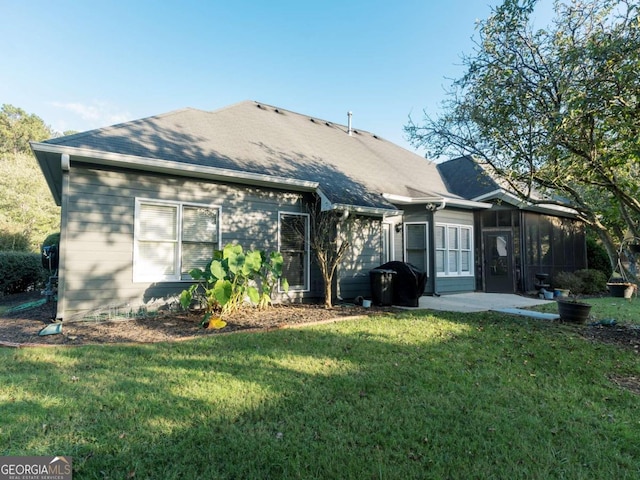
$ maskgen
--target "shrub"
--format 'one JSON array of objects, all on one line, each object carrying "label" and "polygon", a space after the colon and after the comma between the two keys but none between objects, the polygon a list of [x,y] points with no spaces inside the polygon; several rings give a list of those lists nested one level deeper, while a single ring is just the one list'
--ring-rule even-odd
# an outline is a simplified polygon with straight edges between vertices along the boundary
[{"label": "shrub", "polygon": [[602,271],[607,276],[612,269],[609,257],[604,247],[592,236],[588,235],[586,240],[587,254],[587,260],[589,269]]},{"label": "shrub", "polygon": [[583,281],[583,294],[592,295],[604,292],[607,290],[607,275],[600,270],[590,269],[583,269],[575,272],[575,275]]},{"label": "shrub", "polygon": [[56,232],[56,233],[51,234],[46,237],[42,245],[42,249],[43,248],[47,246],[59,245],[60,237],[60,232]]},{"label": "shrub", "polygon": [[0,251],[6,251],[27,252],[30,248],[30,239],[24,232],[14,231],[7,229],[2,229],[0,232]]},{"label": "shrub", "polygon": [[584,283],[581,278],[576,275],[575,273],[563,271],[558,273],[554,275],[552,284],[554,288],[562,289],[566,289],[570,290],[571,294],[576,295],[582,294],[584,287]]},{"label": "shrub", "polygon": [[23,292],[38,288],[43,284],[46,274],[41,264],[41,254],[21,252],[0,252],[0,294],[4,295]]}]

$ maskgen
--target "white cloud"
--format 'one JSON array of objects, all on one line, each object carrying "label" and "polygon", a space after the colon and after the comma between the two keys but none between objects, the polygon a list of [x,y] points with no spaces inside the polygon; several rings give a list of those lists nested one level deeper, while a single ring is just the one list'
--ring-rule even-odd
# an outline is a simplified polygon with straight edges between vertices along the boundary
[{"label": "white cloud", "polygon": [[131,114],[107,102],[95,100],[89,103],[71,102],[61,102],[55,101],[49,103],[54,107],[71,113],[76,118],[73,120],[67,117],[63,123],[73,125],[81,124],[73,128],[79,130],[82,130],[103,127],[123,122],[131,119]]}]

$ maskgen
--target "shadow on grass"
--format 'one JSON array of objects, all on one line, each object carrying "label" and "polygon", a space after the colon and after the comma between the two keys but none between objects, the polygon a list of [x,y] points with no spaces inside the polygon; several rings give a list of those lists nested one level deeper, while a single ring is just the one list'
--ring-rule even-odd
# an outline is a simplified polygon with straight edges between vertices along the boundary
[{"label": "shadow on grass", "polygon": [[[186,343],[125,347],[89,347],[65,350],[2,351],[5,367],[0,375],[4,386],[1,455],[65,454],[73,456],[78,478],[300,478],[421,478],[490,476],[497,469],[507,477],[523,468],[541,478],[554,472],[594,474],[592,453],[608,456],[599,473],[619,473],[640,459],[634,450],[602,440],[609,432],[634,441],[638,435],[602,417],[601,369],[584,369],[590,355],[569,339],[549,336],[548,331],[528,321],[506,323],[503,316],[488,314],[437,316],[406,314],[393,320],[371,319],[312,328],[210,338]],[[625,418],[630,401],[618,398],[616,415]],[[592,384],[576,390],[576,382]],[[597,433],[595,438],[584,438],[585,433]]]}]

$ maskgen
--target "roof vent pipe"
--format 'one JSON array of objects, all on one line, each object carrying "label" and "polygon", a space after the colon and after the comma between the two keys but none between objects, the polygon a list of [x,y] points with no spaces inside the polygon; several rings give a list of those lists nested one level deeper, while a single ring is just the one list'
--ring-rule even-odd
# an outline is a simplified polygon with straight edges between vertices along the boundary
[{"label": "roof vent pipe", "polygon": [[348,118],[348,132],[347,132],[349,136],[352,136],[352,117],[353,113],[350,111],[347,112]]}]

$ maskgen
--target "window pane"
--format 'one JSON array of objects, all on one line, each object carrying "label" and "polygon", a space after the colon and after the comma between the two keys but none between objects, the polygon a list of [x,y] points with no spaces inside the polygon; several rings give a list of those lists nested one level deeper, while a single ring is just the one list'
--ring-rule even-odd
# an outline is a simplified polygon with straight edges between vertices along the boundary
[{"label": "window pane", "polygon": [[470,250],[471,248],[471,233],[470,229],[466,228],[461,228],[460,232],[461,236],[461,248],[465,250]]},{"label": "window pane", "polygon": [[449,252],[448,257],[449,269],[449,273],[457,273],[458,271],[458,252],[453,251],[455,252]]},{"label": "window pane", "polygon": [[461,252],[460,259],[461,257],[461,272],[468,273],[470,272],[470,263],[471,253],[468,251],[463,251],[465,252]]},{"label": "window pane", "polygon": [[182,250],[182,264],[181,271],[183,280],[192,278],[188,274],[192,269],[196,268],[205,269],[208,263],[212,260],[214,247],[213,243],[183,243]]},{"label": "window pane", "polygon": [[458,249],[458,231],[457,227],[449,227],[448,230],[448,236],[449,234],[448,243],[448,248],[451,249]]},{"label": "window pane", "polygon": [[296,215],[281,215],[280,234],[280,241],[281,251],[305,251],[306,225],[305,217]]},{"label": "window pane", "polygon": [[177,206],[167,206],[147,204],[140,204],[139,215],[139,221],[140,231],[138,232],[140,240],[177,241]]},{"label": "window pane", "polygon": [[440,249],[444,249],[445,247],[445,227],[441,226],[436,226],[435,233],[435,238],[436,248]]},{"label": "window pane", "polygon": [[283,267],[283,277],[286,278],[290,288],[297,289],[306,289],[307,269],[307,258],[308,254],[307,250],[306,239],[308,235],[308,226],[307,217],[300,215],[292,215],[280,215],[280,252],[282,253],[284,262]]},{"label": "window pane", "polygon": [[411,249],[422,250],[426,249],[426,226],[421,224],[413,225],[409,224],[407,227],[407,249]]},{"label": "window pane", "polygon": [[441,273],[445,272],[445,251],[436,251],[436,271]]},{"label": "window pane", "polygon": [[304,288],[305,284],[304,263],[304,253],[283,253],[283,258],[284,262],[283,267],[283,277],[286,278],[291,288]]},{"label": "window pane", "polygon": [[198,207],[190,207],[186,206],[183,208],[182,229],[182,241],[207,242],[217,243],[217,210],[213,209]]},{"label": "window pane", "polygon": [[177,243],[169,242],[139,242],[138,249],[138,256],[136,268],[139,273],[144,276],[160,276],[175,275],[175,271]]}]

